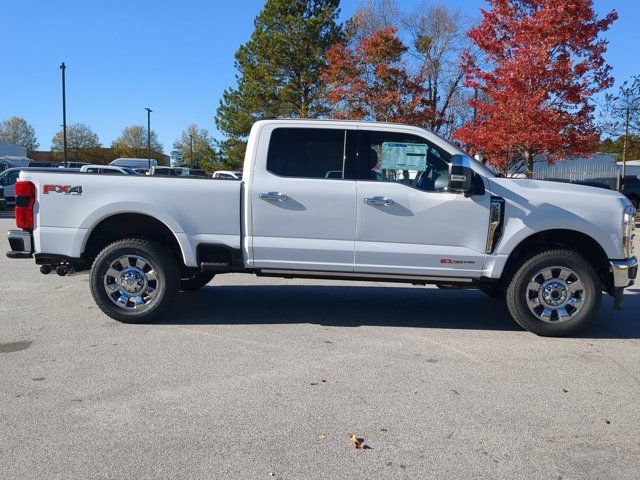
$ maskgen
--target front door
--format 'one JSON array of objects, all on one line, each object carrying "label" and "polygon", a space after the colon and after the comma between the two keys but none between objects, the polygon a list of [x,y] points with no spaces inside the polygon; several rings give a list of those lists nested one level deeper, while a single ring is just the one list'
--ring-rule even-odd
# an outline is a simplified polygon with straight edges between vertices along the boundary
[{"label": "front door", "polygon": [[[276,126],[269,132],[263,132],[269,143],[267,148],[258,148],[262,152],[266,152],[266,159],[258,159],[252,179],[251,196],[252,220],[252,250],[255,268],[336,271],[353,271],[354,247],[356,215],[355,152],[355,141],[347,139],[347,131],[344,127],[314,128]],[[349,139],[356,137],[349,134]]]},{"label": "front door", "polygon": [[488,232],[490,197],[488,193],[466,197],[462,194],[447,191],[449,152],[428,139],[411,134],[400,133],[396,131],[372,130],[360,130],[358,134],[357,217],[355,255],[355,272],[388,273],[407,275],[455,277],[470,277],[478,275],[483,267]]}]

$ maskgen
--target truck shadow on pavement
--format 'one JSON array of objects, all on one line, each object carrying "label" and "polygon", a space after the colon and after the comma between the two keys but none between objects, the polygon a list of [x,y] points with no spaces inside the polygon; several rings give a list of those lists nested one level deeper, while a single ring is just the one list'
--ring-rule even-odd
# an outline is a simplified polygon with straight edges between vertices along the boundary
[{"label": "truck shadow on pavement", "polygon": [[[229,325],[284,324],[311,323],[325,326],[346,327],[372,326],[509,331],[523,331],[509,316],[504,302],[494,300],[475,290],[440,290],[434,289],[366,286],[254,285],[211,285],[193,293],[180,294],[171,309],[159,323]],[[605,295],[598,320],[575,337],[580,338],[640,338],[640,290],[636,294],[626,295],[624,310],[613,312],[611,298]]]}]

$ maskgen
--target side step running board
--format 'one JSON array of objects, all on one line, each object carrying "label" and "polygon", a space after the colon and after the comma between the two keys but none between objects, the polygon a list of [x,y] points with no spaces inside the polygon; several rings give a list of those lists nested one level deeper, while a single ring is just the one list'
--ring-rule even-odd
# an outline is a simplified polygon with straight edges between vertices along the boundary
[{"label": "side step running board", "polygon": [[222,273],[243,272],[247,272],[247,268],[235,266],[229,263],[219,262],[201,262],[200,265],[201,270],[203,271],[215,273]]}]

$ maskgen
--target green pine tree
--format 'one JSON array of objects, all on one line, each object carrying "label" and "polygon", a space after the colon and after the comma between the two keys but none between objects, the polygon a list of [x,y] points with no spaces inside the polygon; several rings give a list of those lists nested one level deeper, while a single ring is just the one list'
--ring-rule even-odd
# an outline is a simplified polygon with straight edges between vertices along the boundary
[{"label": "green pine tree", "polygon": [[325,65],[325,51],[342,38],[342,28],[337,22],[339,11],[339,0],[268,0],[254,22],[255,28],[250,40],[239,48],[235,56],[235,66],[238,71],[238,85],[225,91],[215,117],[217,128],[227,136],[220,144],[220,153],[230,166],[238,166],[242,163],[246,138],[254,121],[267,117],[278,116],[309,118],[320,117],[328,113],[325,91],[320,78]]}]

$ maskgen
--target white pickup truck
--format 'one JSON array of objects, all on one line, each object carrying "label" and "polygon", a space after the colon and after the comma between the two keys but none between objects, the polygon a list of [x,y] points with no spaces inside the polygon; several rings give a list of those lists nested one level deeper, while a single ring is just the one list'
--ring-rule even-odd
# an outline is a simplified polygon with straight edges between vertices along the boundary
[{"label": "white pickup truck", "polygon": [[613,295],[615,307],[620,307],[624,288],[633,284],[638,266],[632,250],[636,213],[626,198],[618,193],[597,188],[539,181],[499,178],[452,145],[426,130],[405,125],[327,120],[261,120],[254,125],[249,138],[242,182],[219,182],[208,179],[141,176],[105,176],[63,172],[22,171],[17,187],[16,230],[9,232],[10,258],[34,258],[44,274],[55,270],[59,276],[90,269],[90,288],[97,305],[109,316],[123,322],[145,322],[164,311],[178,291],[195,290],[207,284],[215,274],[238,272],[268,276],[383,281],[480,289],[492,297],[505,299],[511,315],[522,327],[541,335],[559,336],[571,334],[597,316],[603,291]]}]

